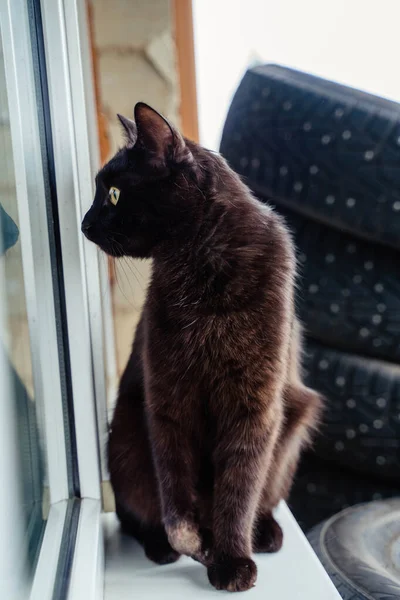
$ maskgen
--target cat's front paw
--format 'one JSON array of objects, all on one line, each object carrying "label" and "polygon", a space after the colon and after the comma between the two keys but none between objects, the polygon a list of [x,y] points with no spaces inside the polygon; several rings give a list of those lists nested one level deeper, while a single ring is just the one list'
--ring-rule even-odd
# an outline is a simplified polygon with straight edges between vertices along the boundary
[{"label": "cat's front paw", "polygon": [[180,520],[165,526],[169,542],[174,549],[180,554],[183,554],[195,557],[200,556],[202,547],[202,542],[197,525],[191,521],[187,520]]},{"label": "cat's front paw", "polygon": [[257,577],[257,569],[256,565],[252,559],[248,557],[225,557],[220,560],[216,559],[211,566],[208,567],[208,577],[211,584],[218,590],[226,590],[232,592],[246,591],[252,588],[255,584]]}]

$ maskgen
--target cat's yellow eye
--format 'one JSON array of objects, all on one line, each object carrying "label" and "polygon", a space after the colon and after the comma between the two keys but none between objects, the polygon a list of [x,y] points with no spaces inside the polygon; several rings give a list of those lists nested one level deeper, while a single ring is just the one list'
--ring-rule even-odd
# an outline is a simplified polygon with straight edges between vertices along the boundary
[{"label": "cat's yellow eye", "polygon": [[111,187],[109,190],[109,197],[112,204],[115,205],[117,204],[120,196],[120,191],[119,189],[115,187]]}]

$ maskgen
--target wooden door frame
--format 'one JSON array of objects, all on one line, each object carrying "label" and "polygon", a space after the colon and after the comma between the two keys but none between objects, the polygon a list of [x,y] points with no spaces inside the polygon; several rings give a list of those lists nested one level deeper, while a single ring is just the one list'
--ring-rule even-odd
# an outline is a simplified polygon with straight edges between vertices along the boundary
[{"label": "wooden door frame", "polygon": [[174,21],[174,35],[176,47],[179,77],[180,81],[180,107],[181,129],[184,135],[194,141],[199,142],[199,137],[196,81],[193,20],[192,0],[172,0],[172,4]]}]

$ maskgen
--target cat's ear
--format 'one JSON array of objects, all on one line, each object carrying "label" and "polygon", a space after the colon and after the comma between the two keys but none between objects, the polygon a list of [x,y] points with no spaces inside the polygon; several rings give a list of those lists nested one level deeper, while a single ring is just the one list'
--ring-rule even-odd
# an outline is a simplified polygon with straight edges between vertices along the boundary
[{"label": "cat's ear", "polygon": [[125,139],[128,147],[133,147],[137,140],[137,129],[136,125],[134,121],[123,116],[124,115],[116,114],[122,126]]},{"label": "cat's ear", "polygon": [[182,136],[164,117],[145,103],[140,102],[135,105],[134,114],[138,132],[138,141],[149,154],[149,158],[154,165],[166,166],[167,162],[171,161],[177,164],[185,162],[188,163],[193,163],[193,157]]}]

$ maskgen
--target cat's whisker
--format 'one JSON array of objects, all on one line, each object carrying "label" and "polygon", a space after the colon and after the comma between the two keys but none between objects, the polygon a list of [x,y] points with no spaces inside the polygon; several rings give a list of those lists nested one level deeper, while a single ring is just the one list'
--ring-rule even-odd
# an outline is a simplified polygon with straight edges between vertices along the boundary
[{"label": "cat's whisker", "polygon": [[143,292],[144,290],[143,284],[140,280],[139,276],[140,276],[144,277],[142,275],[135,265],[132,260],[130,261],[129,262],[128,257],[124,256],[123,259],[127,267],[133,276]]},{"label": "cat's whisker", "polygon": [[98,259],[103,263],[103,267],[106,271],[107,275],[107,279],[104,283],[101,293],[103,303],[106,297],[110,292],[110,287],[108,283],[106,282],[108,281],[109,267],[110,261],[112,261],[112,257],[109,257],[105,255],[103,251],[100,250],[100,248],[97,248],[98,254],[100,258]]},{"label": "cat's whisker", "polygon": [[[121,269],[124,275],[125,279],[128,284],[132,296],[132,300],[134,300],[135,295],[131,280],[127,272],[126,271],[125,264],[126,264],[123,259],[125,257],[119,258],[118,265]],[[134,305],[131,301],[130,303],[133,307]]]},{"label": "cat's whisker", "polygon": [[[118,275],[118,270],[116,264],[115,257],[112,263],[116,282],[121,293],[127,302],[133,307],[134,307],[134,305],[131,300],[127,297],[120,283]],[[110,242],[111,244],[112,246],[112,242]]]}]

